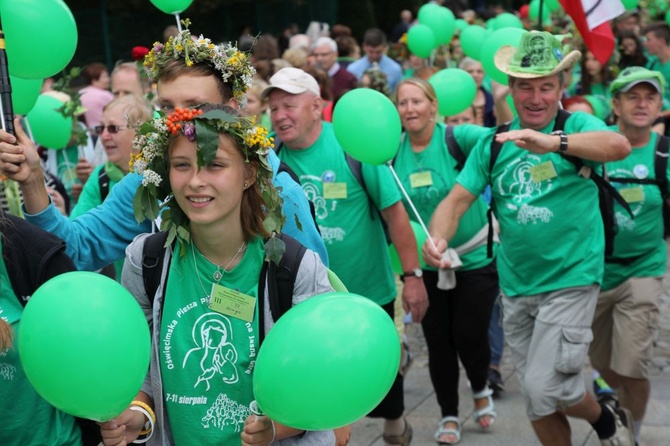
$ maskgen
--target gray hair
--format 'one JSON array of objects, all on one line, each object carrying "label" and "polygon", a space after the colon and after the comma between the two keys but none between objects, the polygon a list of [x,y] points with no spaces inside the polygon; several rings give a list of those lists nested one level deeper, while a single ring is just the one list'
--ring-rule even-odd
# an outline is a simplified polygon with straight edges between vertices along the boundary
[{"label": "gray hair", "polygon": [[332,38],[328,37],[319,37],[314,44],[313,43],[312,49],[323,46],[327,46],[329,47],[331,51],[336,52],[338,51],[337,44]]}]

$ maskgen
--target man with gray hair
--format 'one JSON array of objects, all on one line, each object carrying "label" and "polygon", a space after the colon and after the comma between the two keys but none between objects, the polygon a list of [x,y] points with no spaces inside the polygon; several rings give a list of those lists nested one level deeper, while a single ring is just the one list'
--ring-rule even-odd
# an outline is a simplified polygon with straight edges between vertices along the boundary
[{"label": "man with gray hair", "polygon": [[331,79],[331,94],[335,104],[343,94],[357,87],[358,82],[356,76],[349,72],[338,63],[338,50],[336,42],[331,37],[320,37],[315,43],[313,47],[312,54],[316,60],[318,66],[326,71]]}]

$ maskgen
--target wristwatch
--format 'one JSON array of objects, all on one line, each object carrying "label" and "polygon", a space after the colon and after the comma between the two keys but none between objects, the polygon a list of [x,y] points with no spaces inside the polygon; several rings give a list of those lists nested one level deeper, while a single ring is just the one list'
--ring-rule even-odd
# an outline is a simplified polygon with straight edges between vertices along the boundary
[{"label": "wristwatch", "polygon": [[422,269],[418,268],[415,269],[411,271],[404,271],[402,275],[400,276],[403,278],[413,277],[422,278],[423,274],[423,273]]},{"label": "wristwatch", "polygon": [[560,130],[556,130],[558,131],[554,131],[550,134],[554,135],[558,135],[560,138],[560,143],[559,147],[557,151],[560,154],[564,154],[567,152],[568,146],[568,139],[567,135],[564,131]]}]

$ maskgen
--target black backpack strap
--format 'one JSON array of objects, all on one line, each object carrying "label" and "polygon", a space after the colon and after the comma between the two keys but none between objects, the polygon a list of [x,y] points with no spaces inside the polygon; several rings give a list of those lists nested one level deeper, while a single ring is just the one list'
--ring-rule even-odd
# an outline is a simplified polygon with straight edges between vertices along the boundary
[{"label": "black backpack strap", "polygon": [[260,343],[264,338],[264,291],[267,283],[269,304],[272,317],[275,322],[291,308],[293,299],[295,281],[303,258],[306,251],[306,247],[292,237],[284,234],[276,236],[285,242],[286,249],[278,265],[276,263],[265,261],[261,270],[261,274],[259,280],[259,292],[258,307],[259,311]]},{"label": "black backpack strap", "polygon": [[98,183],[100,192],[100,196],[101,202],[105,200],[109,193],[109,188],[110,190],[109,184],[110,180],[104,167],[100,169],[98,177]]},{"label": "black backpack strap", "polygon": [[[510,129],[511,122],[506,123],[497,127],[490,147],[489,176],[489,180],[490,184],[493,184],[492,175],[493,169],[503,145],[496,140],[496,135],[500,133],[506,132]],[[493,217],[493,208],[494,204],[493,200],[493,196],[491,196],[491,202],[487,214],[488,223],[489,227],[487,237],[487,258],[493,258],[493,240],[494,236]]]},{"label": "black backpack strap", "polygon": [[556,117],[553,130],[555,131],[558,130],[563,130],[565,129],[565,125],[568,119],[571,115],[571,113],[563,109],[559,109]]},{"label": "black backpack strap", "polygon": [[664,199],[668,199],[668,185],[667,174],[668,160],[670,145],[670,138],[666,137],[662,135],[658,135],[655,156],[655,175],[656,183],[660,190],[661,195]]},{"label": "black backpack strap", "polygon": [[145,291],[152,307],[153,305],[155,296],[160,283],[164,260],[166,251],[165,244],[167,240],[168,232],[158,232],[146,237],[143,248],[142,269]]},{"label": "black backpack strap", "polygon": [[463,168],[466,161],[466,157],[464,153],[455,138],[454,133],[454,127],[448,124],[445,128],[445,143],[450,154],[456,161],[456,170],[460,172]]}]

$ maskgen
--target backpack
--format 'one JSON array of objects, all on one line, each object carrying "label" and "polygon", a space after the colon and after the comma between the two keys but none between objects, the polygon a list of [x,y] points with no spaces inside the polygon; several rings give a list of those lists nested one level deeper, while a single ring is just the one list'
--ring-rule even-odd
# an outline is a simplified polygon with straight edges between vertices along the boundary
[{"label": "backpack", "polygon": [[[603,177],[591,169],[589,177],[596,185],[598,189],[600,211],[603,222],[605,237],[605,256],[611,256],[613,251],[614,237],[618,230],[618,228],[614,214],[614,199],[618,202],[629,214],[633,219],[633,214],[628,204],[614,187],[610,184],[606,178],[606,173],[603,166]],[[487,256],[492,258],[493,236],[492,213],[493,205],[493,197],[487,214],[489,221],[489,232],[487,238]],[[502,148],[502,144],[497,142],[495,136],[491,145],[491,154],[489,166],[489,175],[491,175],[498,156]],[[554,126],[553,131],[563,130],[570,113],[562,109],[559,109]],[[579,174],[585,166],[581,159],[570,155],[560,154],[563,158],[571,162],[575,167]],[[509,122],[501,126],[497,126],[496,134],[508,131],[510,126]]]},{"label": "backpack", "polygon": [[[268,297],[272,316],[275,322],[292,307],[293,290],[299,267],[306,250],[304,246],[290,236],[282,234],[276,236],[285,242],[286,250],[278,265],[270,261],[264,261],[260,272],[258,304],[259,311],[260,343],[264,338],[265,334],[262,328],[264,324],[264,314],[263,307],[265,286],[267,277]],[[168,249],[172,249],[173,245],[167,248],[164,246],[167,239],[167,232],[157,232],[147,237],[143,247],[142,268],[145,290],[152,308],[161,279],[165,255]]]},{"label": "backpack", "polygon": [[664,238],[670,238],[670,197],[668,193],[668,183],[667,176],[668,158],[670,146],[670,138],[658,134],[655,154],[654,165],[655,179],[645,178],[641,179],[637,178],[630,178],[610,177],[609,181],[624,184],[654,184],[658,186],[663,200],[663,204]]}]

